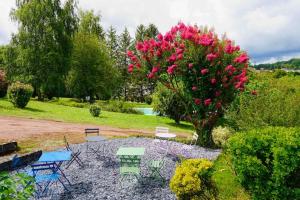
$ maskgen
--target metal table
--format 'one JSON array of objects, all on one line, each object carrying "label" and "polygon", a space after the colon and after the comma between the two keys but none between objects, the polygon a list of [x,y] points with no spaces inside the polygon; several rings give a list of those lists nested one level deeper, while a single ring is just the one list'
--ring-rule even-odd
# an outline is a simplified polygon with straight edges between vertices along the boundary
[{"label": "metal table", "polygon": [[38,162],[53,163],[54,163],[55,167],[56,167],[55,172],[60,171],[61,175],[65,178],[70,185],[71,185],[70,181],[67,178],[61,169],[61,166],[64,161],[68,161],[71,160],[72,152],[70,151],[54,151],[50,152],[43,152],[41,156],[38,161]]},{"label": "metal table", "polygon": [[[157,133],[154,135],[158,138],[169,141],[172,139],[176,138],[176,135],[171,133]],[[168,144],[167,142],[167,145],[165,143],[164,145],[166,145],[167,147],[168,148],[164,149],[166,152],[166,154],[169,153],[169,149],[171,148],[171,144],[170,143]],[[173,152],[171,149],[171,153],[173,154]],[[162,145],[160,145],[160,147],[164,146]]]}]

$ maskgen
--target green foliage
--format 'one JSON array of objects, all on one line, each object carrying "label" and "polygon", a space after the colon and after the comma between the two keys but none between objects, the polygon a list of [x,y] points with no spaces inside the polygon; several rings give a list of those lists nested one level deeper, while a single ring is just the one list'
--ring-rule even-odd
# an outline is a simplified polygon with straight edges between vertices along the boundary
[{"label": "green foliage", "polygon": [[33,0],[29,1],[25,0],[16,0],[16,9],[13,9],[11,13],[12,19],[18,23],[18,33],[13,36],[8,52],[7,75],[9,80],[27,82],[31,83],[40,99],[46,97],[50,99],[55,96],[63,95],[64,90],[64,80],[69,70],[70,55],[72,48],[72,38],[77,26],[77,18],[74,10],[76,4],[74,0],[66,0],[63,5],[60,0]]},{"label": "green foliage", "polygon": [[97,36],[99,40],[104,40],[105,38],[105,33],[100,23],[101,19],[101,16],[99,15],[94,14],[93,10],[87,11],[82,11],[82,9],[79,13],[80,22],[79,24],[78,31],[85,34],[93,34]]},{"label": "green foliage", "polygon": [[216,146],[221,147],[223,147],[228,139],[230,138],[228,137],[231,137],[233,133],[232,132],[229,128],[220,126],[219,126],[215,128],[214,128],[212,132],[212,137],[214,142]]},{"label": "green foliage", "polygon": [[100,104],[103,109],[103,110],[113,112],[125,113],[138,114],[143,114],[139,111],[134,109],[134,106],[124,101],[113,100],[109,100],[111,101],[101,102]]},{"label": "green foliage", "polygon": [[300,153],[299,149],[300,145],[300,128],[282,128],[270,127],[272,128],[257,129],[238,134],[229,139],[227,151],[231,156],[232,163],[239,180],[244,187],[252,193],[254,199],[268,199],[277,200],[299,199],[300,184]]},{"label": "green foliage", "polygon": [[111,97],[114,90],[115,90],[118,79],[118,74],[115,68],[113,68],[112,63],[109,58],[108,50],[104,42],[98,39],[98,37],[94,34],[87,34],[79,32],[74,36],[74,46],[72,56],[72,67],[70,71],[68,76],[67,87],[70,94],[77,98],[83,99],[87,96],[90,96],[92,102],[96,98],[107,99]]},{"label": "green foliage", "polygon": [[286,76],[288,73],[285,71],[280,69],[276,69],[274,73],[273,77],[278,79],[279,78]]},{"label": "green foliage", "polygon": [[0,98],[5,97],[7,92],[8,84],[5,78],[5,75],[4,70],[3,72],[0,68]]},{"label": "green foliage", "polygon": [[295,58],[291,59],[287,61],[281,61],[274,63],[270,64],[268,63],[264,64],[260,64],[253,66],[258,69],[262,68],[267,69],[279,69],[283,68],[294,69],[300,69],[300,59],[298,58]]},{"label": "green foliage", "polygon": [[175,124],[179,124],[183,117],[185,113],[185,107],[182,102],[179,96],[161,84],[158,84],[153,95],[153,110],[161,115],[170,117],[172,119],[177,123]]},{"label": "green foliage", "polygon": [[91,105],[89,110],[92,116],[95,117],[99,117],[99,116],[101,112],[101,107],[100,109],[99,105],[95,104],[93,104]]},{"label": "green foliage", "polygon": [[[245,130],[246,129],[250,129],[255,127],[272,126],[284,126],[288,127],[297,126],[300,124],[300,77],[285,76],[279,79],[273,78],[274,73],[266,74],[258,73],[260,74],[255,74],[254,78],[248,86],[247,91],[240,95],[233,103],[226,114],[226,118],[234,128]],[[253,95],[251,90],[255,90],[258,94]]]},{"label": "green foliage", "polygon": [[11,84],[8,89],[8,97],[15,107],[21,108],[25,108],[29,101],[32,95],[33,91],[33,89],[31,85],[25,84],[18,82],[14,82],[16,83]]},{"label": "green foliage", "polygon": [[211,177],[212,175],[212,171],[213,163],[206,159],[187,159],[189,160],[184,160],[181,164],[176,167],[175,173],[170,182],[170,186],[171,190],[175,193],[178,199],[182,200],[186,200],[195,199],[193,200],[202,199],[213,199],[216,195],[215,186],[213,182]]},{"label": "green foliage", "polygon": [[25,174],[20,173],[13,175],[11,175],[6,172],[1,172],[0,175],[0,199],[3,200],[26,200],[33,196],[34,192],[34,182],[33,178]]}]

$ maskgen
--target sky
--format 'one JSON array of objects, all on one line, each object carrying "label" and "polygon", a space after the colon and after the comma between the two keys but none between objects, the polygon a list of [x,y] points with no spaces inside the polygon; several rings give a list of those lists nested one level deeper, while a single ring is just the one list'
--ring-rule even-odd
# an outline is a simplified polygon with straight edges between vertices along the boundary
[{"label": "sky", "polygon": [[[187,24],[212,27],[221,37],[225,32],[227,37],[233,40],[240,45],[242,49],[248,52],[253,63],[257,63],[275,62],[279,60],[287,60],[293,57],[300,57],[300,27],[299,23],[300,17],[300,0],[200,0],[78,0],[79,7],[85,10],[93,9],[95,13],[101,14],[102,18],[101,24],[106,30],[111,25],[117,29],[118,33],[122,32],[126,26],[133,37],[136,27],[140,24],[145,24],[154,23],[162,34],[181,21]],[[17,24],[11,21],[9,15],[10,11],[15,5],[15,0],[0,0],[0,45],[9,43],[11,34],[17,32]]]}]

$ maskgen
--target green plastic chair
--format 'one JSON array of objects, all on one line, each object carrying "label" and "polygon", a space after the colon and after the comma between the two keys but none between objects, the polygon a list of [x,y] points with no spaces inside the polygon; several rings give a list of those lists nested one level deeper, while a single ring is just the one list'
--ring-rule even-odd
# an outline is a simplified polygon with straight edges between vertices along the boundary
[{"label": "green plastic chair", "polygon": [[125,178],[132,177],[134,177],[139,183],[141,175],[140,174],[140,168],[141,158],[138,156],[120,156],[120,176],[121,176],[120,180],[121,186]]}]

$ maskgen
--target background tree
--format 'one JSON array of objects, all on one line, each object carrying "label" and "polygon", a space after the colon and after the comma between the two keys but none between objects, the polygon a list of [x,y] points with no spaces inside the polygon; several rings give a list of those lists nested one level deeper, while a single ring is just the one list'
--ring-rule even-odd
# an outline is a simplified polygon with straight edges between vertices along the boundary
[{"label": "background tree", "polygon": [[100,23],[101,19],[101,16],[98,14],[94,14],[94,12],[93,10],[85,11],[81,10],[79,13],[80,23],[78,28],[80,33],[81,32],[87,34],[94,34],[100,39],[105,40],[105,33],[103,28]]},{"label": "background tree", "polygon": [[121,74],[121,81],[120,85],[121,87],[119,90],[125,100],[128,100],[128,95],[129,85],[128,80],[129,82],[129,75],[127,69],[128,63],[129,65],[129,60],[127,56],[126,57],[126,53],[130,48],[132,41],[131,37],[127,28],[125,27],[124,31],[121,34],[119,38],[119,50],[120,54],[117,62],[119,67],[119,70]]},{"label": "background tree", "polygon": [[117,64],[117,62],[119,54],[119,50],[118,37],[115,28],[112,26],[110,26],[107,32],[106,38],[107,44],[107,46],[109,50],[109,54],[111,59]]},{"label": "background tree", "polygon": [[25,0],[16,0],[17,9],[13,9],[11,13],[12,19],[19,23],[18,33],[12,37],[11,44],[8,54],[8,67],[7,74],[10,79],[17,79],[26,82],[30,82],[33,86],[40,100],[45,96],[49,98],[63,94],[64,90],[64,80],[69,70],[70,56],[72,48],[72,37],[77,25],[77,18],[75,12],[76,5],[74,0],[67,0],[64,5],[58,0],[33,0],[29,1]]},{"label": "background tree", "polygon": [[[211,132],[218,119],[223,116],[225,110],[230,104],[238,93],[243,90],[247,79],[248,56],[245,52],[241,52],[239,46],[235,46],[233,42],[228,39],[224,38],[220,40],[214,32],[205,28],[200,29],[196,26],[187,26],[180,22],[164,35],[158,34],[156,38],[152,38],[136,44],[137,54],[131,51],[126,53],[131,60],[131,64],[127,67],[130,72],[148,69],[148,78],[158,80],[178,95],[185,106],[185,110],[189,119],[193,124],[199,136],[198,143],[203,146],[213,146],[213,142]],[[183,87],[181,91],[181,83]]]},{"label": "background tree", "polygon": [[117,81],[117,70],[112,66],[112,62],[109,58],[109,53],[104,41],[99,39],[98,35],[92,34],[87,34],[84,32],[78,32],[74,38],[74,46],[72,56],[72,67],[69,73],[68,79],[67,83],[70,93],[76,97],[84,100],[86,96],[90,96],[91,103],[95,98],[105,99],[109,99],[114,91]]}]

